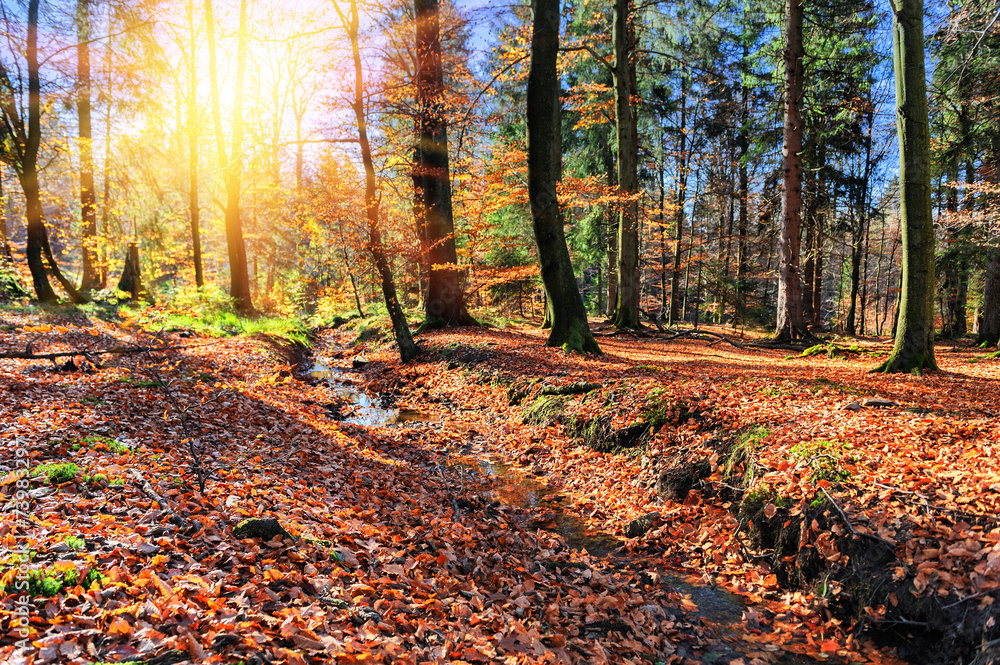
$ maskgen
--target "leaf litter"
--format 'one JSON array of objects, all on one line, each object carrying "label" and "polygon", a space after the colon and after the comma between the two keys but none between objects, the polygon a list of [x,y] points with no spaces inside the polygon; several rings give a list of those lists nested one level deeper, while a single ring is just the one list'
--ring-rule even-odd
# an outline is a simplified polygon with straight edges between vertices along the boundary
[{"label": "leaf litter", "polygon": [[[0,585],[16,580],[15,551],[31,550],[30,566],[64,585],[55,594],[31,596],[30,649],[15,647],[13,590],[1,600],[0,661],[16,663],[170,662],[663,663],[896,662],[896,650],[869,639],[867,630],[901,601],[897,593],[849,618],[835,612],[836,588],[795,588],[767,558],[749,548],[713,444],[721,433],[754,424],[768,430],[746,463],[754,478],[742,491],[767,492],[769,517],[803,511],[825,489],[849,521],[808,530],[799,545],[841,565],[844,528],[890,542],[912,594],[983,607],[992,603],[1000,566],[997,459],[997,368],[991,363],[968,364],[962,351],[939,357],[943,372],[922,378],[870,375],[864,358],[783,359],[777,352],[716,348],[704,342],[602,338],[605,356],[571,356],[543,347],[540,332],[522,329],[431,331],[422,335],[423,357],[401,366],[389,347],[355,346],[342,332],[321,333],[315,354],[340,364],[363,352],[370,362],[356,376],[366,394],[383,396],[384,406],[419,411],[430,419],[393,426],[362,425],[334,417],[347,409],[330,385],[305,374],[311,363],[261,338],[230,338],[149,358],[129,354],[71,372],[37,360],[7,360],[0,363],[1,492],[10,499],[19,478],[30,477],[31,501],[26,526],[5,518],[0,533],[6,552]],[[529,397],[544,386],[591,382],[601,387],[568,399],[577,422],[604,417],[618,429],[649,416],[650,403],[665,404],[643,444],[619,454],[599,453],[582,444],[566,422],[527,426],[509,391],[531,379]],[[134,328],[72,319],[57,326],[4,314],[16,328],[0,333],[3,349],[65,350],[150,341]],[[703,458],[711,470],[706,482],[677,502],[657,498],[657,475],[683,454]],[[532,481],[533,501],[498,501],[491,488],[499,479],[455,463],[462,457],[490,461]],[[554,526],[565,515],[620,542],[599,555],[573,546]],[[791,452],[796,445],[836,440],[837,483],[816,478],[817,468]],[[152,363],[188,416],[207,483],[201,494],[178,414],[149,375]],[[73,462],[80,472],[61,484],[14,469],[14,450],[27,450],[32,465]],[[232,530],[245,519],[276,517],[293,538],[237,539]],[[661,517],[638,539],[623,537],[629,520],[655,510]],[[861,393],[893,401],[899,408],[844,410]],[[96,434],[120,445],[83,443]],[[723,593],[742,599],[727,605]]]}]

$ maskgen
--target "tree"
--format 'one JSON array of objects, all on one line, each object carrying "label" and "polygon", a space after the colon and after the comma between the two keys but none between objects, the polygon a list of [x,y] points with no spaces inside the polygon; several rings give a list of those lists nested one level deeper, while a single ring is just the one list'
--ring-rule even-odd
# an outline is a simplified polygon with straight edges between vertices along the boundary
[{"label": "tree", "polygon": [[40,193],[38,159],[42,139],[41,122],[42,113],[40,72],[38,54],[38,34],[39,0],[30,0],[28,4],[27,35],[24,52],[27,69],[27,123],[23,118],[17,98],[23,89],[15,86],[6,65],[0,60],[0,115],[4,121],[0,127],[0,160],[11,165],[17,174],[25,199],[27,226],[26,255],[36,295],[41,302],[55,302],[57,298],[48,281],[47,271],[51,272],[70,298],[77,303],[87,302],[85,298],[62,273],[54,258],[46,229]]},{"label": "tree", "polygon": [[191,232],[196,287],[204,287],[200,230],[200,215],[198,170],[199,152],[199,129],[197,105],[197,46],[194,11],[194,0],[188,0],[187,11],[190,50],[188,66],[188,82],[186,118],[187,126],[189,177],[189,220]]},{"label": "tree", "polygon": [[556,65],[559,46],[560,11],[559,0],[534,0],[529,73],[527,85],[528,189],[534,232],[551,323],[547,346],[560,346],[565,350],[600,353],[600,349],[589,329],[586,313],[573,270],[563,228],[563,218],[557,196],[557,182],[560,171],[561,147],[559,84]]},{"label": "tree", "polygon": [[359,12],[357,0],[350,0],[349,15],[345,15],[337,4],[333,5],[350,40],[355,74],[354,95],[351,106],[355,116],[359,143],[365,175],[365,207],[368,226],[368,248],[371,253],[380,277],[383,294],[402,362],[407,362],[417,356],[419,352],[413,340],[401,305],[398,299],[393,276],[381,237],[380,222],[380,200],[368,132],[365,105],[363,70],[359,42]]},{"label": "tree", "polygon": [[776,339],[793,340],[811,337],[803,315],[800,274],[800,238],[803,170],[802,165],[803,131],[801,107],[803,83],[803,0],[786,0],[784,75],[784,117],[782,201],[782,216],[780,246]]},{"label": "tree", "polygon": [[453,216],[447,133],[448,123],[443,97],[444,81],[437,0],[414,0],[416,48],[416,144],[414,148],[413,180],[418,231],[425,250],[428,273],[427,291],[424,298],[425,323],[463,326],[477,324],[466,309],[462,273],[458,266]]},{"label": "tree", "polygon": [[633,99],[637,93],[636,70],[634,56],[636,45],[634,17],[635,9],[633,0],[615,0],[613,30],[614,45],[615,123],[617,135],[618,160],[617,165],[619,191],[617,240],[616,299],[611,319],[618,328],[639,329],[639,280],[638,271],[639,257],[638,224],[639,218],[637,157],[638,147],[637,124]]},{"label": "tree", "polygon": [[80,187],[81,217],[83,224],[83,233],[81,291],[88,291],[100,286],[100,276],[97,269],[97,237],[96,204],[94,187],[91,110],[91,84],[89,42],[91,38],[89,0],[78,0],[77,5],[77,100],[80,160]]},{"label": "tree", "polygon": [[903,251],[901,295],[893,349],[888,359],[874,371],[883,372],[911,372],[919,375],[925,370],[937,369],[934,353],[933,301],[935,280],[934,261],[934,233],[931,203],[930,166],[930,137],[924,59],[923,0],[890,0],[893,17],[893,51],[900,164],[900,207]]},{"label": "tree", "polygon": [[218,80],[214,18],[211,0],[205,0],[206,24],[208,40],[210,80],[214,123],[219,161],[223,172],[226,192],[225,223],[230,272],[231,296],[238,311],[245,313],[253,312],[246,253],[239,207],[240,203],[243,150],[243,91],[247,52],[247,0],[241,0],[239,24],[231,145],[230,153],[227,157],[221,119],[221,106]]}]

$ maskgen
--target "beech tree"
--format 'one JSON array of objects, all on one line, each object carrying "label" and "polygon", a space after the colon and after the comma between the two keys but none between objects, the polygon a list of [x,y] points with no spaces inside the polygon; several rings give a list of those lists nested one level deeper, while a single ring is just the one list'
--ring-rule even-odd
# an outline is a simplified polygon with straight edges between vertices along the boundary
[{"label": "beech tree", "polygon": [[81,217],[83,224],[81,291],[88,291],[98,287],[101,281],[98,273],[96,203],[94,188],[91,109],[91,83],[89,41],[92,35],[89,4],[91,0],[77,0],[77,100],[80,160],[80,189]]},{"label": "beech tree", "polygon": [[534,0],[529,73],[527,85],[528,179],[528,192],[535,237],[551,325],[547,346],[560,346],[565,350],[600,353],[600,349],[590,331],[586,313],[573,270],[563,228],[563,218],[557,196],[557,181],[561,169],[560,89],[556,66],[559,47],[560,12],[558,0]]},{"label": "beech tree", "polygon": [[424,295],[425,325],[476,325],[475,321],[467,311],[463,286],[463,275],[458,265],[454,228],[448,146],[448,122],[443,98],[444,80],[437,0],[414,0],[416,50],[416,141],[414,149],[413,180],[417,225],[428,273],[427,291]]},{"label": "beech tree", "polygon": [[888,359],[874,370],[881,372],[910,372],[920,375],[923,371],[937,369],[934,353],[933,299],[935,282],[934,249],[934,230],[931,203],[930,162],[930,137],[924,59],[923,0],[890,0],[893,17],[893,53],[900,163],[900,208],[903,252],[901,294],[893,349]]},{"label": "beech tree", "polygon": [[223,172],[226,193],[225,224],[230,273],[230,294],[238,311],[249,314],[254,311],[250,289],[248,266],[240,212],[243,140],[243,91],[247,52],[247,0],[241,0],[238,39],[234,102],[230,152],[227,156],[221,118],[221,105],[218,78],[214,18],[211,0],[205,0],[206,27],[208,38],[209,64],[213,119],[219,162]]},{"label": "beech tree", "polygon": [[406,362],[416,357],[419,352],[414,342],[403,310],[398,298],[394,280],[386,251],[382,241],[382,232],[380,228],[380,199],[368,131],[365,103],[363,68],[360,51],[359,23],[360,19],[357,0],[350,0],[349,13],[345,15],[335,3],[334,7],[350,40],[354,71],[354,95],[351,105],[355,118],[359,144],[365,175],[365,207],[368,230],[368,247],[380,277],[384,300],[389,314],[401,360]]},{"label": "beech tree", "polygon": [[634,53],[636,47],[635,26],[635,8],[633,0],[615,0],[613,30],[614,49],[615,119],[617,138],[617,169],[619,190],[618,219],[616,238],[616,299],[611,317],[613,323],[620,328],[639,329],[639,258],[638,147],[637,122],[633,100],[637,91],[636,71]]},{"label": "beech tree", "polygon": [[7,65],[0,58],[0,115],[4,119],[0,126],[0,160],[12,166],[17,174],[25,199],[27,230],[26,254],[36,296],[41,302],[55,302],[57,298],[48,280],[47,272],[51,272],[73,302],[81,303],[87,300],[61,271],[54,258],[45,223],[40,189],[38,160],[42,141],[41,118],[42,114],[41,85],[38,51],[39,0],[30,0],[27,9],[27,29],[24,53],[27,77],[27,119],[23,117],[18,98],[24,91],[22,85],[16,85]]}]

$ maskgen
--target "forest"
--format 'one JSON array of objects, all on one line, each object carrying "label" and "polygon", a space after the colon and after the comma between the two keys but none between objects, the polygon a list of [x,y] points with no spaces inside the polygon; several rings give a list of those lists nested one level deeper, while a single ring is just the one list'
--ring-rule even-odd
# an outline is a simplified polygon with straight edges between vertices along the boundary
[{"label": "forest", "polygon": [[0,663],[41,663],[653,663],[753,665],[826,662],[982,665],[1000,660],[1000,413],[1000,250],[996,212],[1000,194],[1000,9],[985,0],[744,0],[531,0],[503,4],[444,0],[0,0]]}]

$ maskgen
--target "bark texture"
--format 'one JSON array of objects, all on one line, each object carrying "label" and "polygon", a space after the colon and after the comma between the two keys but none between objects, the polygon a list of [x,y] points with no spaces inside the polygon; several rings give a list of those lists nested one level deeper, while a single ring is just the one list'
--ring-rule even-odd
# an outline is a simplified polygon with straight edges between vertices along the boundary
[{"label": "bark texture", "polygon": [[189,0],[187,10],[190,45],[191,49],[188,73],[189,79],[187,106],[187,127],[189,170],[189,219],[191,231],[194,269],[196,286],[200,288],[204,285],[200,233],[200,211],[198,181],[199,171],[198,167],[199,149],[198,139],[199,135],[199,128],[197,108],[197,46],[194,16],[194,0]]},{"label": "bark texture", "polygon": [[370,143],[368,136],[364,89],[363,71],[359,42],[359,13],[357,0],[350,0],[350,15],[344,15],[335,7],[341,17],[351,43],[355,77],[354,96],[351,104],[355,117],[361,154],[365,173],[365,202],[369,236],[368,247],[380,277],[383,294],[402,362],[406,362],[418,356],[418,350],[412,338],[405,315],[399,302],[389,261],[381,238],[379,196]]},{"label": "bark texture", "polygon": [[805,322],[802,306],[802,290],[800,272],[800,239],[803,171],[802,166],[803,129],[801,109],[803,78],[803,0],[786,0],[786,11],[784,64],[785,68],[784,97],[785,114],[783,140],[782,223],[781,229],[777,310],[776,340],[792,340],[811,337]]},{"label": "bark texture", "polygon": [[559,44],[560,13],[558,0],[534,0],[530,68],[527,86],[528,168],[528,189],[535,237],[551,323],[547,346],[560,346],[565,350],[600,353],[600,349],[590,331],[587,316],[572,267],[563,229],[563,220],[557,197],[556,185],[560,171],[560,122],[559,83],[556,66]]},{"label": "bark texture", "polygon": [[935,283],[934,254],[935,241],[932,215],[930,165],[930,141],[924,59],[923,0],[890,0],[893,16],[893,44],[898,135],[900,158],[900,185],[902,244],[903,248],[900,304],[893,349],[888,359],[874,371],[885,372],[911,372],[917,374],[937,368],[934,353],[933,301]]},{"label": "bark texture", "polygon": [[[639,302],[640,290],[638,268],[638,217],[637,124],[633,99],[637,93],[636,71],[633,56],[635,47],[634,0],[615,0],[613,29],[614,49],[615,118],[617,135],[619,200],[618,205],[617,252],[617,283],[612,321],[618,328],[639,329]],[[556,95],[558,92],[558,79],[553,79]]]},{"label": "bark texture", "polygon": [[237,310],[244,313],[254,312],[250,288],[249,274],[239,206],[241,190],[243,129],[242,106],[247,53],[247,27],[246,22],[247,0],[241,0],[238,40],[231,142],[231,150],[227,156],[221,120],[221,107],[217,68],[216,45],[214,30],[214,17],[211,0],[205,0],[206,20],[209,51],[209,64],[213,114],[220,165],[223,171],[226,193],[225,222],[228,256],[230,265],[230,294]]},{"label": "bark texture", "polygon": [[447,131],[448,124],[444,104],[444,80],[440,37],[438,0],[414,0],[417,63],[416,76],[417,113],[413,173],[417,226],[425,252],[423,259],[427,267],[427,290],[424,297],[425,323],[431,325],[461,326],[477,324],[465,308],[464,275],[458,264],[454,227]]},{"label": "bark texture", "polygon": [[78,129],[80,157],[80,185],[81,217],[83,226],[81,291],[88,291],[100,286],[100,276],[98,270],[96,203],[94,188],[91,112],[91,86],[89,41],[91,32],[90,23],[89,0],[77,0],[77,79],[78,89],[77,93]]}]

